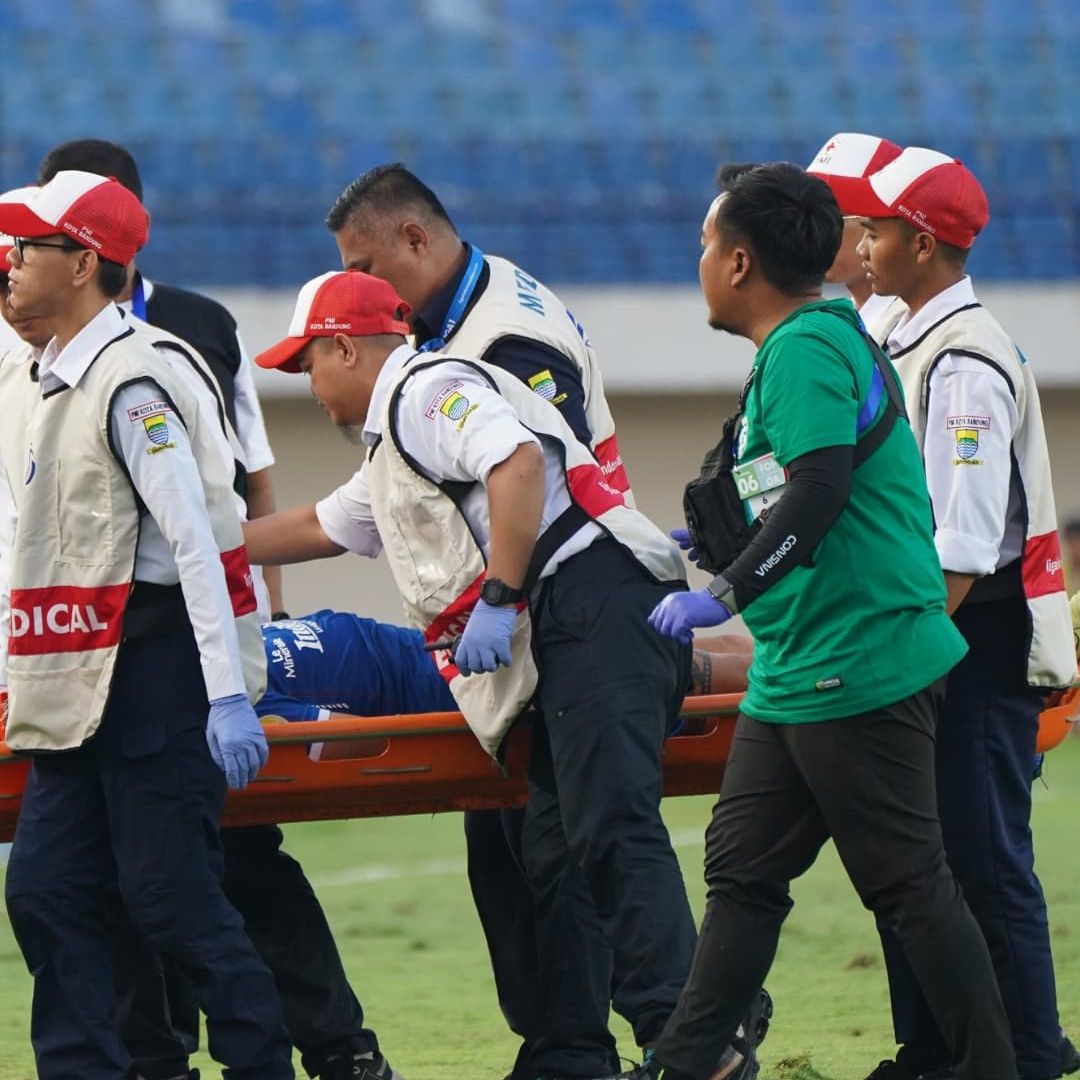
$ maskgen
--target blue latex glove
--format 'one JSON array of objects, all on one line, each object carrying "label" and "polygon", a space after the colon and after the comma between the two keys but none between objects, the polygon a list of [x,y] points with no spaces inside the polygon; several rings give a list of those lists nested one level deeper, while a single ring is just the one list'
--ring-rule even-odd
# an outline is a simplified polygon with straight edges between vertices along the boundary
[{"label": "blue latex glove", "polygon": [[493,671],[500,666],[509,666],[511,662],[510,642],[518,611],[514,606],[491,606],[481,599],[477,603],[470,616],[454,654],[455,663],[463,675]]},{"label": "blue latex glove", "polygon": [[655,607],[649,617],[648,622],[655,630],[684,644],[692,643],[692,628],[721,625],[732,617],[732,613],[727,606],[704,590],[671,592]]},{"label": "blue latex glove", "polygon": [[237,694],[211,701],[207,729],[207,739],[213,760],[225,774],[229,789],[243,789],[257,774],[261,766],[266,764],[269,753],[265,732],[246,694]]},{"label": "blue latex glove", "polygon": [[681,550],[685,551],[690,562],[702,569],[701,562],[704,557],[700,550],[693,546],[693,542],[688,529],[674,529],[670,533],[671,538],[676,542]]}]

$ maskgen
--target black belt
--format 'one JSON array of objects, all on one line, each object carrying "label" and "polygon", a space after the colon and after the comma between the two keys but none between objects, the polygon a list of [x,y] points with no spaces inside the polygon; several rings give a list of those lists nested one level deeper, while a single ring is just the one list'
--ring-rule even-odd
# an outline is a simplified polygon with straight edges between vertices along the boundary
[{"label": "black belt", "polygon": [[164,585],[135,581],[124,613],[122,632],[125,639],[162,636],[187,628],[190,624],[186,605],[180,585]]},{"label": "black belt", "polygon": [[1022,559],[1018,558],[990,575],[978,578],[972,586],[964,600],[962,606],[966,606],[1015,597],[1022,597],[1024,593],[1022,573]]}]

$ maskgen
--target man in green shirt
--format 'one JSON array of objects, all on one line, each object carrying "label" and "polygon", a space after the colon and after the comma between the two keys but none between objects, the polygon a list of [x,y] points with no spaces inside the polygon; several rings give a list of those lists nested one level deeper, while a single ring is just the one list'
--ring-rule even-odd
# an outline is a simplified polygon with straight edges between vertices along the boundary
[{"label": "man in green shirt", "polygon": [[946,674],[966,648],[945,612],[945,589],[932,538],[931,513],[917,446],[898,408],[895,375],[883,357],[875,356],[849,301],[823,301],[820,287],[840,245],[842,217],[827,184],[789,163],[751,168],[714,201],[705,220],[700,275],[712,327],[752,339],[758,348],[735,433],[735,479],[747,523],[762,521],[743,552],[706,589],[666,597],[649,618],[657,631],[688,641],[694,627],[720,624],[740,610],[757,641],[741,718],[706,843],[708,901],[691,977],[649,1063],[630,1075],[638,1080],[708,1080],[725,1075],[715,1065],[768,973],[790,904],[789,883],[811,866],[825,841],[832,837],[863,903],[894,927],[959,1066],[944,1075],[983,1080],[1017,1080],[1008,1028],[985,943],[945,861],[935,796],[934,729]]}]

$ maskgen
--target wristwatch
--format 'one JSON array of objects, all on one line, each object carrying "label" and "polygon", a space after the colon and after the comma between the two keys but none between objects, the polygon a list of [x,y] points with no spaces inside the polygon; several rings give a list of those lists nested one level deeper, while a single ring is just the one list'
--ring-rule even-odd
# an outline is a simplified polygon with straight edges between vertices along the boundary
[{"label": "wristwatch", "polygon": [[522,601],[524,594],[520,588],[512,588],[500,579],[495,577],[487,577],[480,587],[480,598],[486,603],[493,606],[502,606]]},{"label": "wristwatch", "polygon": [[707,592],[715,599],[724,604],[733,615],[738,614],[739,607],[735,598],[734,588],[723,575],[717,575],[705,587]]}]

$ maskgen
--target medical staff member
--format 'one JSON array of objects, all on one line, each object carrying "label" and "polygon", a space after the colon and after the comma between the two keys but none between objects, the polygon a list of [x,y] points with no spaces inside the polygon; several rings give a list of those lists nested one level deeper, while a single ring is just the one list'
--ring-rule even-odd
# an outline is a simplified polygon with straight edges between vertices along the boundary
[{"label": "medical staff member", "polygon": [[[1047,690],[1071,683],[1076,671],[1045,433],[1033,370],[1014,342],[979,301],[964,268],[968,254],[989,217],[987,195],[962,163],[934,150],[912,146],[862,184],[850,200],[866,232],[858,248],[875,293],[899,295],[909,310],[888,335],[888,350],[902,379],[911,423],[922,453],[934,515],[936,548],[948,587],[948,610],[968,645],[968,655],[951,673],[937,733],[938,802],[949,861],[990,947],[1011,1027],[1020,1075],[1032,1079],[1059,1076],[1062,1048],[1045,899],[1035,871],[1031,826],[1031,777],[1038,718]],[[951,1062],[951,1056],[889,940],[885,941],[898,1037],[904,1044],[895,1062],[885,1062],[872,1076],[901,1079]]]},{"label": "medical staff member", "polygon": [[929,502],[920,484],[918,449],[899,407],[899,389],[884,357],[876,355],[849,300],[823,301],[822,278],[835,259],[842,235],[842,216],[827,185],[792,164],[761,165],[738,178],[711,206],[703,226],[700,274],[711,326],[751,339],[758,349],[733,428],[734,472],[725,478],[736,504],[700,537],[708,550],[743,549],[705,589],[666,596],[649,618],[660,635],[688,641],[694,627],[720,625],[740,611],[755,640],[754,660],[719,798],[706,838],[707,905],[690,980],[649,1064],[631,1074],[638,1080],[710,1080],[716,1059],[769,971],[790,905],[789,882],[809,868],[830,836],[863,903],[894,925],[958,1062],[956,1076],[969,1080],[1017,1080],[1006,1022],[985,944],[947,866],[936,811],[932,754],[942,678],[965,652],[964,642],[944,611],[945,592],[932,541]]},{"label": "medical staff member", "polygon": [[291,1052],[271,979],[221,890],[216,826],[225,786],[243,787],[266,760],[266,741],[249,699],[262,693],[266,674],[230,473],[180,381],[170,379],[155,350],[126,325],[113,300],[123,286],[125,268],[147,236],[147,215],[138,200],[117,181],[66,170],[41,189],[0,199],[0,227],[14,236],[9,285],[11,307],[18,315],[40,317],[54,334],[36,364],[0,367],[7,420],[0,434],[0,468],[16,506],[10,568],[7,681],[9,746],[33,757],[5,885],[12,928],[35,979],[32,1035],[39,1077],[121,1080],[131,1063],[115,1025],[112,964],[103,911],[118,895],[136,927],[160,954],[176,958],[190,973],[207,1019],[214,1054],[235,1077],[292,1077]]},{"label": "medical staff member", "polygon": [[[362,270],[389,282],[412,309],[408,319],[418,348],[433,355],[473,355],[509,372],[558,409],[579,440],[591,448],[611,485],[629,495],[629,487],[596,355],[582,325],[550,290],[525,270],[500,257],[484,253],[461,238],[436,193],[399,163],[375,166],[347,186],[328,213],[327,224],[335,237],[344,267]],[[546,1005],[539,992],[533,901],[521,867],[520,842],[523,810],[472,811],[464,814],[470,885],[489,949],[500,1005],[510,1027],[523,1038],[513,1080],[533,1080],[534,1075],[600,1077],[619,1070],[614,1040],[606,1026],[610,1002],[632,1022],[639,1044],[646,1045],[660,1030],[654,1003],[623,995],[618,977],[612,986],[610,949],[594,935],[584,940],[574,922],[595,926],[596,920],[584,888],[571,903],[584,909],[571,914],[563,954],[574,959],[561,970],[579,1018],[579,1029],[560,1046],[551,1038]],[[594,991],[587,1005],[582,995],[585,990]]]},{"label": "medical staff member", "polygon": [[[287,339],[256,359],[267,367],[310,371],[313,390],[337,425],[362,425],[369,460],[344,489],[320,503],[248,525],[258,558],[277,562],[336,554],[344,548],[373,557],[385,548],[410,618],[432,644],[461,636],[455,650],[436,653],[456,700],[483,745],[497,758],[507,730],[535,694],[541,716],[534,730],[530,792],[522,845],[536,906],[541,984],[546,993],[563,953],[547,947],[552,932],[563,933],[563,893],[571,860],[581,869],[629,990],[661,1013],[684,978],[694,933],[680,873],[658,811],[661,745],[685,687],[690,650],[650,644],[643,619],[651,602],[685,584],[675,548],[606,481],[595,458],[550,404],[504,370],[476,361],[432,360],[404,345],[406,306],[385,281],[353,271],[324,275],[303,286]],[[552,1038],[581,1024],[568,988],[553,1004]]]},{"label": "medical staff member", "polygon": [[[376,1033],[365,1025],[363,1009],[349,982],[324,911],[300,864],[281,849],[283,834],[275,824],[221,830],[226,866],[225,886],[228,899],[242,914],[246,927],[277,984],[288,1029],[309,1074],[328,1080],[354,1080],[354,1062],[380,1080],[390,1080],[393,1072],[379,1050]],[[196,350],[213,375],[229,422],[241,444],[239,484],[250,519],[274,512],[272,456],[248,358],[233,318],[220,303],[198,294],[150,281],[138,272],[134,261],[127,266],[126,283],[117,300],[121,307],[152,325],[171,332]],[[168,1011],[160,1010],[160,997],[146,985],[131,986],[121,1002],[121,1029],[139,1068],[149,1080],[163,1063],[168,1070],[176,1069],[175,1043],[178,1036],[188,1054],[198,1047],[198,1007],[183,974],[167,963]],[[136,161],[124,147],[99,139],[81,139],[61,144],[47,153],[38,171],[42,183],[63,169],[79,169],[116,178],[141,200],[142,184]],[[268,603],[256,569],[256,590],[262,618],[283,614],[280,568],[270,566],[265,572]],[[119,957],[118,982],[130,981],[130,966],[152,979],[155,973],[136,956]],[[296,921],[285,925],[277,914],[287,901]]]}]

